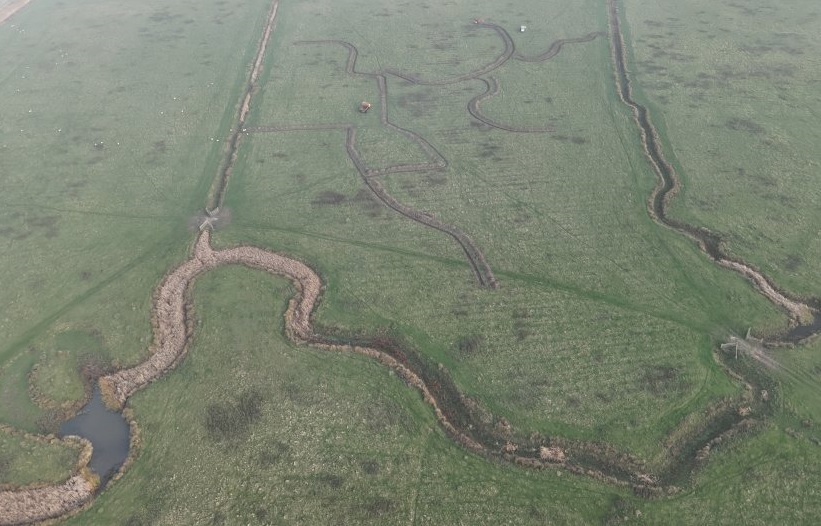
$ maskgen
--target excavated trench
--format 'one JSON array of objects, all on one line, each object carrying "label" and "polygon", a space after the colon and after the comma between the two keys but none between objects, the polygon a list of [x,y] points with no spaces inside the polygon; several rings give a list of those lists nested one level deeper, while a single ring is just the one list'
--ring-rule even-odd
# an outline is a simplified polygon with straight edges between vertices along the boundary
[{"label": "excavated trench", "polygon": [[[531,434],[525,436],[460,393],[445,369],[434,364],[395,337],[382,335],[367,337],[340,334],[331,329],[316,330],[312,318],[323,286],[319,275],[304,263],[260,248],[244,246],[216,251],[210,245],[211,232],[207,229],[199,234],[190,258],[168,274],[155,292],[152,313],[153,338],[146,362],[99,378],[100,395],[93,398],[93,405],[104,399],[111,408],[123,408],[129,397],[175,367],[189,349],[193,333],[188,300],[192,284],[199,276],[221,265],[242,265],[292,279],[295,291],[285,313],[285,333],[294,342],[337,352],[352,352],[368,356],[393,369],[405,382],[419,390],[448,436],[473,452],[532,469],[556,467],[634,490],[638,495],[653,496],[674,493],[708,457],[712,448],[731,437],[755,428],[756,421],[748,416],[752,407],[755,414],[768,414],[771,406],[763,395],[769,382],[752,367],[739,372],[717,355],[720,367],[747,386],[745,394],[737,400],[719,402],[708,408],[706,423],[694,430],[674,429],[670,434],[669,459],[655,474],[647,471],[644,461],[605,444]],[[674,170],[665,158],[648,110],[633,100],[616,2],[608,0],[614,69],[620,98],[634,113],[647,157],[660,179],[649,201],[649,213],[661,224],[695,240],[704,251],[718,263],[744,275],[773,302],[788,311],[796,326],[781,340],[796,341],[818,332],[816,305],[809,305],[778,291],[764,275],[724,254],[718,235],[668,218],[665,208],[680,186]],[[0,524],[16,524],[61,516],[88,504],[99,484],[84,466],[64,484],[0,492]],[[222,203],[264,53],[274,23],[277,5],[275,0],[241,107],[236,131],[231,134],[227,160],[218,177],[211,205]],[[355,127],[345,124],[322,127],[300,126],[252,130],[257,131],[291,131],[317,129],[345,129],[348,153],[366,183],[386,205],[403,214],[402,206],[381,190],[375,176],[382,173],[368,169],[355,151]],[[447,162],[429,143],[416,134],[391,124],[387,118],[387,89],[384,75],[355,72],[356,50],[351,44],[335,41],[349,49],[348,73],[375,77],[380,88],[383,123],[415,139],[438,167]],[[472,73],[441,81],[425,81],[392,71],[385,72],[415,83],[445,84],[478,78],[503,65],[515,52],[512,39],[503,28],[488,23],[505,41],[505,51],[492,63]],[[546,60],[557,54],[565,42],[593,40],[599,34],[557,43],[536,59]],[[473,271],[480,275],[486,265],[480,251],[467,248],[463,247],[469,259],[479,262]],[[97,469],[108,474],[120,459],[108,466],[100,465]],[[459,241],[459,233],[441,229]],[[486,283],[493,277],[487,266]],[[392,169],[404,171],[403,164]],[[419,213],[408,209],[405,215]]]},{"label": "excavated trench", "polygon": [[721,236],[704,228],[690,225],[670,217],[667,211],[670,202],[680,190],[681,183],[674,167],[665,157],[658,132],[653,123],[648,109],[633,98],[631,81],[628,73],[626,48],[621,27],[617,0],[608,0],[608,15],[611,37],[611,48],[618,94],[622,102],[632,110],[635,121],[639,129],[644,152],[659,180],[651,195],[648,207],[650,215],[660,224],[693,239],[704,252],[718,264],[740,274],[752,282],[755,288],[788,314],[792,322],[790,329],[766,341],[771,345],[800,342],[821,331],[821,319],[818,300],[805,301],[780,290],[769,278],[748,264],[727,254],[724,248]]}]

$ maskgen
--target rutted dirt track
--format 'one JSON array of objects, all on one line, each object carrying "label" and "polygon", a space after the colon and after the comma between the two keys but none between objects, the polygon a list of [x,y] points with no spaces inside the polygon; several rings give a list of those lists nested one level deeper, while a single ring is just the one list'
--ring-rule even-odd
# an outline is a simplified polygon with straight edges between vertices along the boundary
[{"label": "rutted dirt track", "polygon": [[486,86],[486,91],[470,100],[467,107],[471,116],[489,126],[500,130],[517,133],[551,133],[555,131],[553,127],[536,128],[516,127],[500,123],[489,118],[480,112],[480,105],[483,101],[496,95],[499,91],[499,85],[495,78],[490,77],[486,79],[482,78],[480,79]]},{"label": "rutted dirt track", "polygon": [[[743,378],[717,358],[728,373],[745,383],[748,391],[738,400],[718,402],[708,409],[705,426],[693,432],[684,426],[673,430],[665,442],[669,459],[656,473],[648,472],[643,461],[606,445],[517,432],[502,418],[493,416],[460,393],[446,371],[431,365],[423,357],[394,340],[378,337],[368,340],[346,340],[317,333],[311,319],[321,295],[322,283],[316,272],[302,262],[259,248],[246,246],[220,250],[211,248],[211,231],[206,229],[197,238],[190,258],[170,272],[155,291],[152,313],[153,338],[146,362],[104,377],[98,381],[108,404],[122,408],[130,396],[176,366],[189,350],[193,333],[191,321],[190,289],[197,278],[220,265],[242,265],[291,279],[296,290],[285,313],[285,333],[292,341],[331,351],[352,352],[371,357],[396,371],[408,384],[418,389],[449,436],[474,452],[530,468],[558,467],[632,489],[644,496],[675,493],[678,485],[708,458],[711,448],[725,439],[754,427],[757,422],[748,416],[752,407],[763,415],[768,411],[767,398],[758,379]],[[345,131],[347,152],[366,184],[385,205],[414,220],[452,236],[462,246],[481,284],[495,287],[495,279],[481,252],[463,232],[399,203],[388,194],[377,177],[389,173],[444,169],[448,163],[439,151],[418,134],[395,125],[388,119],[386,74],[356,72],[357,49],[352,45],[341,41],[323,41],[347,47],[349,53],[347,73],[376,79],[380,91],[382,124],[414,140],[427,155],[428,163],[397,165],[379,169],[367,168],[356,149],[356,127],[350,124],[300,125],[243,129],[267,43],[274,26],[278,3],[274,1],[240,108],[238,119],[209,204],[221,204],[236,157],[242,132],[289,132],[319,130]],[[717,235],[669,219],[665,207],[680,187],[675,172],[663,155],[658,137],[646,108],[633,101],[615,0],[608,0],[612,52],[618,90],[622,101],[632,109],[648,159],[660,180],[649,201],[650,214],[660,223],[694,239],[719,264],[747,276],[761,292],[788,312],[798,328],[811,332],[815,308],[779,292],[768,279],[744,263],[724,256]],[[0,492],[0,524],[14,524],[56,517],[83,506],[92,498],[95,487],[92,477],[79,473],[61,485]],[[480,78],[512,59],[547,60],[557,54],[565,43],[591,41],[600,34],[554,43],[547,52],[530,59],[516,56],[512,39],[502,27],[484,23],[498,33],[505,43],[505,51],[493,62],[473,72],[450,79],[426,81],[389,70],[384,72],[414,83],[446,84]],[[496,81],[483,79],[488,89],[467,106],[477,112],[480,101],[496,92]],[[496,128],[508,131],[538,131],[542,130]]]},{"label": "rutted dirt track", "polygon": [[[384,72],[372,73],[357,71],[356,67],[359,51],[352,43],[338,40],[300,41],[297,45],[325,44],[342,46],[349,52],[345,70],[349,75],[360,76],[376,81],[380,97],[379,112],[381,123],[390,130],[401,134],[416,143],[429,160],[425,163],[401,164],[378,168],[367,167],[356,148],[356,126],[352,124],[300,124],[243,128],[244,133],[270,133],[321,130],[344,130],[346,134],[346,151],[366,185],[385,206],[416,222],[444,233],[454,239],[462,248],[478,282],[483,287],[498,288],[498,283],[483,253],[472,239],[458,228],[443,222],[432,215],[403,204],[391,196],[381,182],[377,181],[375,177],[389,174],[445,170],[448,166],[448,161],[432,144],[419,134],[392,123],[388,113],[388,74],[414,84],[427,85],[447,85],[477,79],[485,83],[487,90],[470,101],[467,107],[468,111],[473,117],[489,126],[503,131],[525,133],[542,133],[551,132],[553,128],[529,128],[509,126],[492,120],[482,114],[479,107],[482,101],[499,92],[498,82],[494,78],[485,79],[481,77],[502,66],[513,57],[516,50],[514,42],[508,32],[501,26],[490,23],[482,23],[477,26],[494,29],[504,43],[504,50],[494,61],[473,71],[454,77],[437,80],[425,80],[387,68]],[[559,40],[553,43],[547,52],[532,58],[520,58],[531,61],[546,61],[556,56],[565,44],[593,41],[601,33],[592,33],[580,38]]]}]

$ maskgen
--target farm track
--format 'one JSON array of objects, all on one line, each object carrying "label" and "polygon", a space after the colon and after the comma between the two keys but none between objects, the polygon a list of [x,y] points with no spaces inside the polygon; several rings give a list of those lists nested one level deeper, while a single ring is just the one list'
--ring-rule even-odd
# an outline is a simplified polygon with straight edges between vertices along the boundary
[{"label": "farm track", "polygon": [[[146,362],[100,378],[99,385],[109,405],[123,408],[129,397],[178,365],[189,349],[193,335],[191,288],[197,278],[222,265],[241,265],[288,278],[294,283],[295,294],[289,301],[285,314],[285,334],[294,342],[336,352],[352,352],[372,358],[395,371],[405,382],[419,390],[448,436],[474,453],[535,469],[558,467],[633,490],[647,497],[678,492],[675,481],[684,480],[708,458],[712,447],[757,425],[745,415],[748,404],[767,413],[756,393],[762,386],[739,375],[718,359],[728,374],[747,384],[747,393],[739,400],[719,402],[708,408],[708,423],[697,433],[669,446],[669,459],[656,475],[646,471],[643,461],[606,444],[575,441],[535,434],[521,440],[504,420],[491,416],[459,392],[444,369],[429,365],[423,358],[390,338],[378,337],[368,340],[323,335],[314,328],[312,317],[322,292],[322,282],[316,272],[302,262],[257,247],[243,246],[215,251],[211,246],[211,232],[207,229],[198,236],[190,258],[170,272],[155,291],[151,315],[154,335]],[[449,234],[461,243],[469,259],[487,267],[480,250],[470,251],[469,238],[430,217],[400,204],[385,192],[377,176],[402,171],[430,170],[430,163],[443,168],[448,164],[442,155],[421,136],[389,123],[387,111],[387,83],[384,75],[355,72],[357,49],[348,43],[330,41],[349,48],[348,73],[375,78],[379,84],[383,124],[419,141],[420,147],[439,162],[394,166],[379,170],[369,170],[355,149],[356,127],[346,124],[312,125],[243,129],[267,42],[275,20],[277,5],[275,0],[240,109],[238,124],[230,139],[226,163],[221,170],[209,204],[221,204],[234,165],[242,132],[287,132],[317,130],[345,130],[347,153],[370,189],[387,206],[408,217]],[[666,218],[666,204],[680,187],[674,171],[662,155],[657,135],[646,109],[633,100],[625,66],[625,53],[615,0],[608,0],[614,61],[620,97],[634,112],[648,159],[661,180],[650,199],[650,213],[660,223],[696,240],[717,262],[745,275],[769,298],[786,309],[795,320],[804,320],[814,309],[778,292],[769,280],[746,265],[722,255],[715,235]],[[77,474],[61,485],[0,492],[0,524],[12,524],[56,517],[87,504],[94,488],[93,482]],[[505,30],[491,25],[506,40],[506,51],[490,65],[442,84],[478,78],[503,65],[516,52]],[[481,274],[481,266],[473,266],[478,278],[489,285],[492,274]],[[562,47],[555,44],[539,57],[553,58]],[[494,87],[486,80],[487,92],[474,101],[476,106]],[[391,73],[416,84],[422,81]],[[671,437],[682,434],[673,429]],[[41,505],[49,502],[47,512]]]},{"label": "farm track", "polygon": [[608,0],[608,18],[610,29],[612,58],[618,95],[621,101],[630,108],[639,131],[645,155],[658,178],[658,183],[651,194],[648,203],[649,214],[658,223],[694,240],[702,250],[719,265],[740,274],[750,281],[757,290],[789,315],[792,325],[788,331],[765,342],[772,346],[798,343],[821,332],[821,316],[819,312],[821,305],[817,300],[806,302],[779,289],[770,278],[743,261],[728,255],[722,245],[722,240],[719,235],[704,228],[690,225],[670,217],[667,212],[670,201],[677,195],[681,188],[681,183],[674,167],[665,157],[658,132],[653,123],[648,109],[633,98],[632,85],[628,72],[626,47],[621,29],[617,0]]},{"label": "farm track", "polygon": [[444,86],[478,78],[491,72],[504,65],[507,61],[511,59],[516,50],[515,44],[510,35],[504,28],[496,24],[490,23],[480,23],[476,26],[493,29],[503,41],[504,45],[504,50],[494,61],[476,70],[454,77],[437,80],[425,80],[410,74],[388,69],[384,72],[414,84],[434,86]]},{"label": "farm track", "polygon": [[[356,69],[359,51],[355,45],[341,40],[320,40],[295,42],[296,45],[337,45],[343,47],[349,52],[345,68],[348,75],[364,77],[376,81],[380,100],[379,109],[380,121],[385,127],[402,135],[414,142],[426,155],[428,162],[393,165],[381,168],[368,167],[356,149],[356,126],[352,124],[298,124],[278,126],[265,126],[246,128],[240,130],[247,133],[331,130],[344,130],[346,134],[346,152],[365,183],[375,196],[387,207],[416,222],[444,233],[454,239],[462,248],[477,280],[482,287],[498,288],[498,282],[483,253],[469,236],[456,227],[445,223],[428,214],[403,204],[391,196],[382,183],[373,178],[398,173],[408,173],[445,170],[449,164],[443,154],[421,135],[391,122],[388,112],[388,95],[387,74],[414,84],[441,86],[477,79],[485,83],[487,91],[468,102],[468,111],[473,117],[487,125],[503,131],[522,133],[549,133],[553,128],[530,128],[509,126],[492,120],[482,114],[479,107],[482,101],[498,93],[498,82],[494,79],[486,80],[481,77],[501,67],[514,56],[516,49],[510,34],[501,26],[489,22],[477,25],[493,29],[504,42],[504,50],[494,61],[476,70],[451,78],[439,80],[426,80],[393,70],[376,73],[363,72]],[[572,39],[562,39],[554,42],[546,52],[532,59],[524,59],[534,61],[546,61],[556,56],[566,44],[593,41],[601,33],[592,33],[583,37]]]},{"label": "farm track", "polygon": [[319,41],[300,41],[296,45],[327,44],[343,46],[349,52],[345,70],[349,75],[362,76],[376,81],[380,97],[379,112],[381,124],[413,141],[425,154],[428,159],[428,163],[399,164],[381,168],[369,168],[364,161],[356,148],[356,126],[352,124],[320,124],[314,125],[298,124],[287,126],[269,126],[246,128],[245,133],[333,130],[341,130],[346,132],[345,146],[347,154],[366,185],[377,199],[390,209],[415,222],[443,233],[455,240],[462,249],[476,279],[480,286],[493,289],[499,288],[498,282],[484,255],[475,242],[465,233],[456,227],[443,222],[431,215],[403,204],[396,200],[376,178],[387,174],[438,171],[446,169],[448,165],[447,159],[421,135],[392,123],[388,111],[388,89],[386,77],[382,74],[361,72],[355,69],[359,51],[353,44],[338,40],[323,40]]},{"label": "farm track", "polygon": [[485,92],[478,95],[469,101],[467,108],[470,115],[479,121],[493,128],[514,133],[551,133],[556,130],[552,127],[536,128],[520,127],[516,127],[500,123],[490,119],[480,112],[480,105],[483,101],[496,95],[499,91],[498,83],[495,78],[490,77],[486,79],[482,78],[477,79],[485,84],[486,88]]},{"label": "farm track", "polygon": [[582,43],[591,42],[597,38],[606,36],[606,34],[602,32],[592,32],[584,36],[576,38],[562,39],[556,41],[551,44],[547,51],[538,55],[532,56],[525,56],[518,52],[513,55],[514,59],[525,62],[542,62],[550,60],[560,53],[563,47],[568,44]]}]

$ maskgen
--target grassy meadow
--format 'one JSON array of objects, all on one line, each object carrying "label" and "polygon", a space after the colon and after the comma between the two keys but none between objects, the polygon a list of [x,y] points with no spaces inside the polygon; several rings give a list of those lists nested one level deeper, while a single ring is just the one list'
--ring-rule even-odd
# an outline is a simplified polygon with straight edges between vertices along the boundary
[{"label": "grassy meadow", "polygon": [[672,209],[673,215],[691,223],[703,225],[722,234],[730,252],[756,265],[789,291],[805,296],[821,297],[817,279],[821,249],[818,209],[819,191],[816,179],[821,161],[819,122],[821,103],[817,88],[821,39],[816,29],[821,13],[813,0],[795,1],[778,7],[760,0],[741,3],[703,1],[654,3],[626,0],[624,12],[633,41],[635,79],[646,99],[653,107],[678,162],[685,190]]},{"label": "grassy meadow", "polygon": [[268,7],[264,2],[247,2],[241,7],[195,2],[59,2],[44,0],[33,2],[0,28],[0,165],[4,190],[0,203],[0,263],[4,276],[0,301],[0,422],[29,431],[52,431],[57,427],[52,409],[34,405],[29,396],[28,373],[39,365],[33,384],[56,403],[83,399],[78,368],[90,362],[107,367],[138,363],[144,355],[150,336],[149,312],[152,290],[170,266],[184,259],[191,238],[187,221],[201,208],[223,148],[215,139],[226,135],[257,43],[256,29],[244,40],[235,36],[251,28],[262,28],[258,15]]},{"label": "grassy meadow", "polygon": [[[714,348],[731,334],[776,332],[787,319],[743,279],[712,264],[691,241],[652,222],[645,205],[655,183],[630,113],[616,97],[608,38],[568,45],[547,63],[511,60],[491,73],[501,91],[480,105],[488,120],[514,127],[551,127],[551,133],[516,133],[490,127],[470,117],[466,105],[487,87],[478,79],[435,85],[411,84],[388,70],[440,82],[483,67],[505,51],[498,33],[470,22],[477,17],[505,26],[523,56],[539,55],[555,40],[608,31],[604,1],[410,2],[282,0],[246,127],[325,126],[329,129],[243,134],[224,203],[232,219],[213,236],[215,247],[251,244],[299,258],[317,270],[327,287],[315,315],[315,326],[339,335],[389,334],[416,351],[427,365],[447,371],[462,392],[525,437],[533,433],[609,443],[657,468],[669,461],[664,440],[683,420],[697,421],[711,404],[743,393],[713,359]],[[821,344],[775,351],[782,368],[761,373],[776,380],[772,413],[751,436],[723,444],[677,496],[653,500],[559,470],[527,471],[467,453],[444,434],[427,404],[387,369],[362,357],[296,346],[282,337],[282,314],[293,289],[287,281],[243,268],[220,268],[199,279],[193,291],[195,342],[179,367],[131,399],[142,446],[133,466],[69,524],[705,524],[811,523],[818,514],[821,450]],[[37,0],[0,28],[0,233],[0,267],[7,277],[0,288],[0,422],[29,432],[54,432],[61,414],[84,397],[83,371],[125,367],[143,360],[151,335],[151,294],[166,272],[187,257],[194,235],[190,223],[203,206],[218,170],[270,3],[214,1],[146,2]],[[819,73],[811,2],[799,1],[775,14],[751,4],[620,1],[636,94],[650,108],[685,187],[670,209],[674,217],[721,232],[731,250],[796,294],[816,295],[816,157],[818,98],[811,81]],[[423,137],[447,159],[448,167],[379,176],[395,199],[462,230],[478,244],[500,283],[499,290],[480,289],[462,250],[452,238],[388,209],[368,189],[346,152],[344,126],[356,126],[356,148],[369,169],[431,161],[419,143],[381,123],[377,80],[347,73],[348,49],[325,40],[344,40],[358,48],[357,72],[386,73],[389,121]],[[72,451],[0,434],[0,485],[61,480],[77,459]],[[367,115],[355,111],[362,99],[375,104]]]}]

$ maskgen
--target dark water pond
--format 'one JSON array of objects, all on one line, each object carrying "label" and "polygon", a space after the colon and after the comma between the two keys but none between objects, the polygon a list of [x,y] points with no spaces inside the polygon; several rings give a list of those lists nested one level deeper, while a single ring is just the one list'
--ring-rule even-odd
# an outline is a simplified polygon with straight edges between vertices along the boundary
[{"label": "dark water pond", "polygon": [[73,418],[64,423],[60,429],[60,436],[73,435],[82,437],[90,441],[93,447],[93,451],[89,466],[91,470],[100,477],[102,488],[123,464],[128,456],[129,446],[129,426],[120,413],[109,410],[104,404],[98,387],[88,404]]}]

